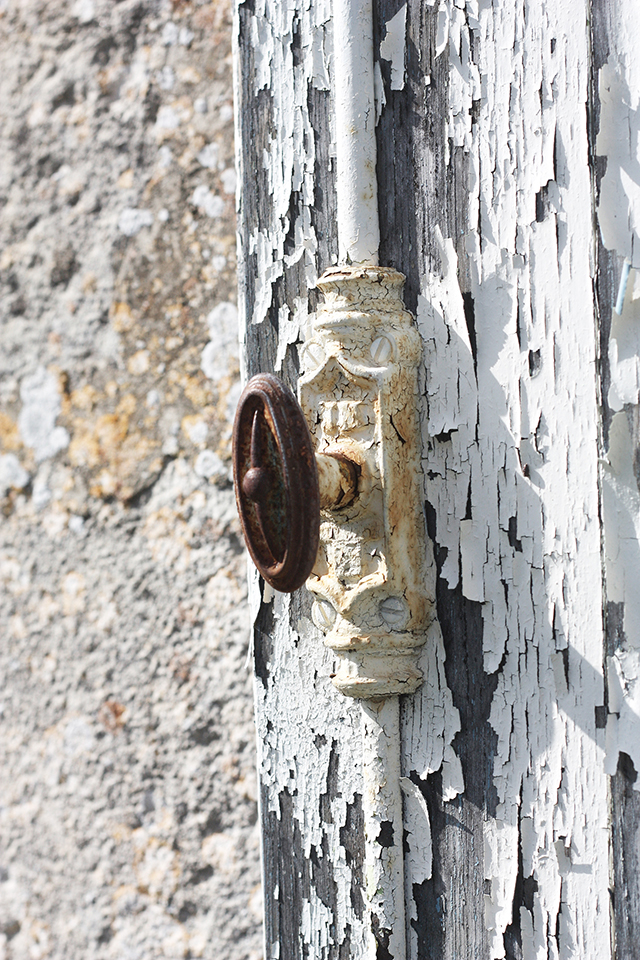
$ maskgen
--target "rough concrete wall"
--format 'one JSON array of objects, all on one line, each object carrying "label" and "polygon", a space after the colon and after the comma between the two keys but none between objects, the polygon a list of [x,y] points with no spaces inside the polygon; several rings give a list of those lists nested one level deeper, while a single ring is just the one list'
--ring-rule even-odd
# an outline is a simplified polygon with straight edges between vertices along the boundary
[{"label": "rough concrete wall", "polygon": [[0,503],[0,956],[6,960],[189,957],[244,958],[260,956],[260,891],[250,674],[245,669],[248,623],[244,610],[244,569],[229,477],[229,422],[237,394],[230,11],[227,4],[152,0],[5,0],[0,5]]}]

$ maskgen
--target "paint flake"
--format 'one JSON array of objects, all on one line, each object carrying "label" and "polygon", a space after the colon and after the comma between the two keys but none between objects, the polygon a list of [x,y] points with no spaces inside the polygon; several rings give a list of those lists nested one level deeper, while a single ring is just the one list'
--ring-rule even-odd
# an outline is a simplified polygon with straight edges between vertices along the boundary
[{"label": "paint flake", "polygon": [[407,6],[406,2],[386,24],[386,32],[384,40],[380,43],[380,57],[391,63],[391,90],[400,90],[404,89],[406,71],[405,70],[406,22]]}]

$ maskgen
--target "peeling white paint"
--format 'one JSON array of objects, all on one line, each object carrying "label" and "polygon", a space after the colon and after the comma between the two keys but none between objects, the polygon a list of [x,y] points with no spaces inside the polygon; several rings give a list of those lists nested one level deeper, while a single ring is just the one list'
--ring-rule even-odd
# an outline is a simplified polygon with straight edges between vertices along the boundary
[{"label": "peeling white paint", "polygon": [[432,844],[429,814],[426,802],[418,786],[405,776],[399,780],[404,799],[404,823],[409,850],[406,859],[405,877],[408,882],[405,883],[405,900],[414,907],[412,919],[418,918],[410,891],[413,884],[418,884],[431,878],[432,872]]},{"label": "peeling white paint", "polygon": [[[460,729],[460,717],[447,684],[445,672],[445,651],[439,622],[435,620],[430,624],[419,664],[424,678],[423,684],[413,697],[404,699],[402,713],[402,769],[405,774],[400,781],[404,796],[404,817],[409,849],[405,862],[406,911],[409,919],[417,920],[417,910],[413,895],[413,887],[432,877],[432,848],[431,829],[427,808],[419,787],[409,779],[408,774],[415,773],[423,781],[431,774],[441,770],[443,779],[443,795],[450,801],[464,790],[464,780],[460,763],[452,747],[453,740]],[[416,957],[418,948],[417,935],[415,927],[409,927],[408,957]]]},{"label": "peeling white paint", "polygon": [[386,24],[386,34],[380,45],[380,57],[391,63],[391,90],[403,90],[405,82],[405,56],[406,34],[406,21],[407,5],[406,2]]},{"label": "peeling white paint", "polygon": [[[538,881],[532,911],[520,910],[524,956],[608,956],[607,795],[601,731],[595,730],[594,707],[603,703],[601,587],[599,553],[594,309],[591,296],[590,191],[586,133],[588,58],[585,9],[562,3],[549,7],[477,7],[442,2],[439,7],[437,53],[449,56],[450,97],[449,136],[454,147],[463,147],[470,161],[468,223],[480,225],[465,237],[473,268],[472,289],[477,347],[475,371],[451,240],[443,241],[441,275],[424,277],[417,319],[425,344],[425,492],[436,513],[437,543],[448,551],[441,575],[453,589],[461,573],[463,595],[482,605],[485,670],[498,676],[489,722],[498,736],[493,775],[499,803],[485,831],[486,923],[492,934],[491,958],[504,957],[503,934],[512,919],[519,846],[523,846],[524,874]],[[565,649],[569,653],[569,684],[558,691],[554,680]],[[560,862],[555,849],[570,847],[571,859]],[[480,105],[476,123],[470,121],[474,101]],[[590,813],[584,812],[586,783]]]},{"label": "peeling white paint", "polygon": [[[331,654],[324,646],[319,631],[307,620],[301,621],[293,631],[289,623],[289,596],[275,593],[270,602],[274,604],[273,658],[269,664],[269,674],[278,679],[265,689],[260,680],[256,681],[257,727],[260,779],[266,790],[266,808],[280,815],[280,795],[287,792],[292,799],[294,817],[300,827],[304,845],[304,856],[308,858],[313,848],[321,851],[324,836],[332,856],[333,872],[338,884],[338,903],[336,915],[324,908],[317,897],[307,905],[302,936],[310,951],[310,956],[321,957],[328,942],[329,928],[335,926],[335,945],[343,943],[346,936],[350,936],[354,959],[365,955],[360,951],[366,939],[363,924],[354,913],[349,892],[351,876],[340,834],[347,821],[347,808],[362,791],[360,705],[338,693],[331,684],[333,662]],[[339,793],[331,799],[331,821],[321,819],[321,797],[327,793],[327,781],[332,755],[339,757],[338,781]],[[260,604],[255,592],[260,590],[257,579],[251,586],[254,606]],[[308,677],[314,677],[314,694],[309,696]]]},{"label": "peeling white paint", "polygon": [[279,310],[278,327],[279,333],[275,366],[275,371],[280,372],[285,359],[288,347],[300,340],[301,330],[305,329],[308,319],[308,302],[306,298],[295,298],[293,316],[286,305]]},{"label": "peeling white paint", "polygon": [[378,201],[376,174],[375,108],[373,38],[373,0],[333,0],[334,31],[338,41],[334,47],[334,68],[335,74],[334,101],[336,133],[337,173],[336,179],[339,263],[377,263],[379,242]]},{"label": "peeling white paint", "polygon": [[[603,704],[595,318],[592,296],[592,205],[585,122],[589,60],[586,5],[573,3],[498,5],[439,0],[436,53],[449,61],[449,110],[445,136],[469,161],[467,223],[474,225],[463,239],[470,261],[475,330],[470,338],[453,237],[441,239],[441,270],[423,273],[416,317],[424,348],[422,423],[425,496],[435,514],[437,546],[446,556],[440,574],[446,586],[482,607],[484,671],[497,680],[488,720],[497,740],[492,775],[498,808],[487,817],[485,833],[486,924],[491,938],[490,960],[505,957],[504,934],[512,919],[520,859],[523,878],[535,881],[531,910],[520,908],[523,956],[603,960],[610,956],[608,888],[608,811],[604,732],[595,728],[595,707]],[[307,851],[329,838],[340,905],[337,918],[310,901],[303,935],[311,957],[325,957],[327,924],[335,922],[338,943],[351,924],[351,957],[364,957],[365,930],[353,916],[349,898],[350,872],[339,837],[348,805],[363,784],[358,708],[331,690],[332,659],[311,621],[290,626],[288,600],[274,597],[275,625],[268,691],[257,681],[261,777],[267,788],[267,808],[278,813],[280,794],[289,792]],[[327,3],[311,9],[258,0],[253,21],[257,90],[269,89],[276,128],[264,160],[273,203],[273,225],[253,234],[258,280],[254,323],[265,318],[275,280],[283,274],[292,191],[307,219],[287,258],[313,275],[316,241],[310,226],[314,145],[304,95],[310,83],[325,89],[331,70]],[[430,820],[417,782],[440,770],[446,802],[465,793],[462,768],[453,746],[461,721],[446,680],[445,648],[438,624],[433,621],[420,657],[424,686],[402,705],[402,779],[409,844],[405,881],[407,893],[432,875]],[[629,655],[613,662],[622,721],[609,720],[607,770],[627,744],[623,723],[636,730],[638,660]],[[638,379],[632,330],[627,351],[618,333],[617,364],[628,360],[628,383],[614,376],[621,403],[637,402]],[[332,823],[322,823],[318,804],[327,783],[331,742],[339,756],[341,796],[332,801]],[[636,547],[635,535],[623,543],[615,526],[607,530],[607,569],[619,571],[618,558]],[[292,342],[307,320],[282,314],[283,341]],[[620,174],[613,203],[636,201],[629,183]],[[294,68],[292,50],[294,10],[304,47]],[[615,476],[610,510],[620,516],[619,477]],[[624,576],[625,615],[636,617]],[[252,588],[254,612],[259,608],[257,579]],[[294,77],[291,84],[271,83],[273,77]],[[416,905],[409,899],[406,916],[416,918]],[[411,931],[411,955],[416,956],[416,933]],[[377,110],[385,109],[378,82]],[[281,363],[287,347],[277,344]]]},{"label": "peeling white paint", "polygon": [[640,130],[640,121],[637,116],[638,104],[638,70],[630,50],[625,50],[624,29],[622,33],[623,48],[620,52],[621,62],[614,53],[599,72],[599,92],[601,108],[600,125],[596,145],[598,155],[607,156],[607,168],[601,183],[598,221],[604,246],[610,250],[615,250],[622,256],[633,257],[633,244],[638,242],[637,228],[640,205],[637,201],[640,191],[640,177],[638,173],[637,143]]},{"label": "peeling white paint", "polygon": [[[607,399],[614,416],[610,425],[606,461],[602,466],[604,528],[607,601],[620,605],[622,613],[622,636],[619,647],[608,659],[609,716],[607,726],[607,771],[613,775],[617,768],[619,751],[631,757],[636,770],[640,770],[640,593],[637,572],[640,568],[640,492],[634,468],[635,451],[630,432],[630,421],[637,421],[640,405],[640,304],[638,300],[638,273],[632,270],[630,283],[619,315],[613,311],[608,350],[610,369],[610,386]],[[637,55],[637,9],[630,5],[620,7],[611,23],[610,54],[599,75],[600,127],[596,144],[597,153],[606,158],[606,168],[601,184],[597,215],[604,246],[618,255],[620,271],[626,257],[634,268],[640,264],[640,165],[638,151],[640,140],[640,66]],[[635,780],[634,789],[640,789],[640,780]]]},{"label": "peeling white paint", "polygon": [[[632,760],[636,770],[640,770],[640,600],[638,585],[638,572],[640,568],[640,496],[633,468],[634,453],[626,413],[621,411],[613,417],[609,433],[608,463],[603,464],[603,520],[604,524],[607,598],[610,603],[623,604],[622,624],[625,645],[608,658],[609,714],[607,728],[607,772],[612,775],[617,771],[619,750],[625,752]],[[640,781],[635,780],[634,789],[640,790]]]},{"label": "peeling white paint", "polygon": [[[318,274],[315,260],[317,244],[309,213],[314,203],[315,138],[307,110],[307,91],[310,86],[321,90],[329,88],[329,52],[327,48],[326,26],[332,17],[330,0],[298,6],[293,0],[258,0],[252,19],[252,45],[255,51],[254,90],[268,92],[274,124],[273,134],[263,158],[272,214],[271,225],[261,229],[256,225],[249,250],[240,252],[241,258],[254,252],[256,256],[256,291],[252,322],[261,323],[265,318],[271,302],[273,284],[283,275],[285,262],[285,239],[289,231],[292,194],[296,194],[296,203],[300,215],[297,219],[294,248],[288,257],[289,263],[303,261],[308,284],[312,286]],[[293,30],[302,40],[299,62],[293,66]],[[272,77],[290,77],[287,83],[272,83]],[[242,179],[242,166],[239,162],[239,174]]]},{"label": "peeling white paint", "polygon": [[362,749],[363,803],[365,846],[364,883],[367,908],[368,944],[368,957],[373,960],[380,954],[373,928],[386,935],[383,941],[389,955],[396,960],[406,960],[405,929],[405,898],[403,840],[403,804],[400,774],[400,726],[398,697],[389,697],[384,700],[362,702]]},{"label": "peeling white paint", "polygon": [[[471,473],[471,462],[474,455],[477,418],[477,390],[473,358],[464,312],[464,305],[457,278],[457,261],[452,240],[441,241],[442,277],[429,277],[427,296],[419,296],[417,320],[424,344],[423,392],[426,397],[426,405],[423,411],[423,432],[425,495],[439,517],[452,517],[438,526],[438,542],[447,552],[441,575],[453,590],[459,579],[461,556],[463,573],[469,590],[473,569],[477,569],[467,548],[470,521],[460,520],[465,514]],[[438,370],[438,377],[430,374]]]},{"label": "peeling white paint", "polygon": [[447,686],[444,666],[445,654],[439,623],[435,620],[429,626],[428,633],[419,664],[424,678],[423,685],[411,700],[404,700],[402,745],[403,753],[402,767],[406,774],[414,770],[421,780],[442,768],[446,756],[452,764],[453,779],[460,781],[460,772],[451,756],[451,744],[460,727],[459,711],[454,707],[450,691]]}]

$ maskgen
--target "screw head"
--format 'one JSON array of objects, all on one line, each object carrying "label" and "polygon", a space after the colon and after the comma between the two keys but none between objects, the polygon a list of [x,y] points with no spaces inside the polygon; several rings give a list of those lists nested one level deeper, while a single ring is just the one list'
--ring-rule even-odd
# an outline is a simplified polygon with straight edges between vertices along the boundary
[{"label": "screw head", "polygon": [[373,361],[378,365],[382,365],[388,362],[393,352],[393,345],[388,337],[382,335],[375,338],[370,347],[370,354]]},{"label": "screw head", "polygon": [[410,616],[410,611],[407,603],[402,597],[388,597],[381,601],[379,605],[379,613],[384,622],[391,628],[395,630],[402,630],[406,625]]},{"label": "screw head", "polygon": [[330,629],[335,622],[337,614],[336,610],[328,600],[322,599],[318,599],[313,603],[312,612],[312,618],[315,625],[324,632]]}]

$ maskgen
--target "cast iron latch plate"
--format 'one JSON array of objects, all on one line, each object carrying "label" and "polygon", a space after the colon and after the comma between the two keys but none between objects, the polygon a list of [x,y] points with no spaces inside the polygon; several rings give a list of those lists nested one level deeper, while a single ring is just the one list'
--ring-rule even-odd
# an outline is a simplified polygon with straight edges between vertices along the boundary
[{"label": "cast iron latch plate", "polygon": [[304,581],[314,596],[313,620],[339,658],[334,683],[344,694],[371,699],[415,691],[422,679],[416,658],[434,609],[427,564],[421,476],[418,377],[421,342],[413,320],[401,298],[404,276],[392,269],[374,266],[333,267],[317,282],[325,298],[315,318],[313,336],[302,348],[304,371],[299,384],[300,404],[277,378],[262,373],[249,382],[240,400],[234,427],[234,470],[238,507],[249,551],[264,578],[277,590],[296,590]]}]

